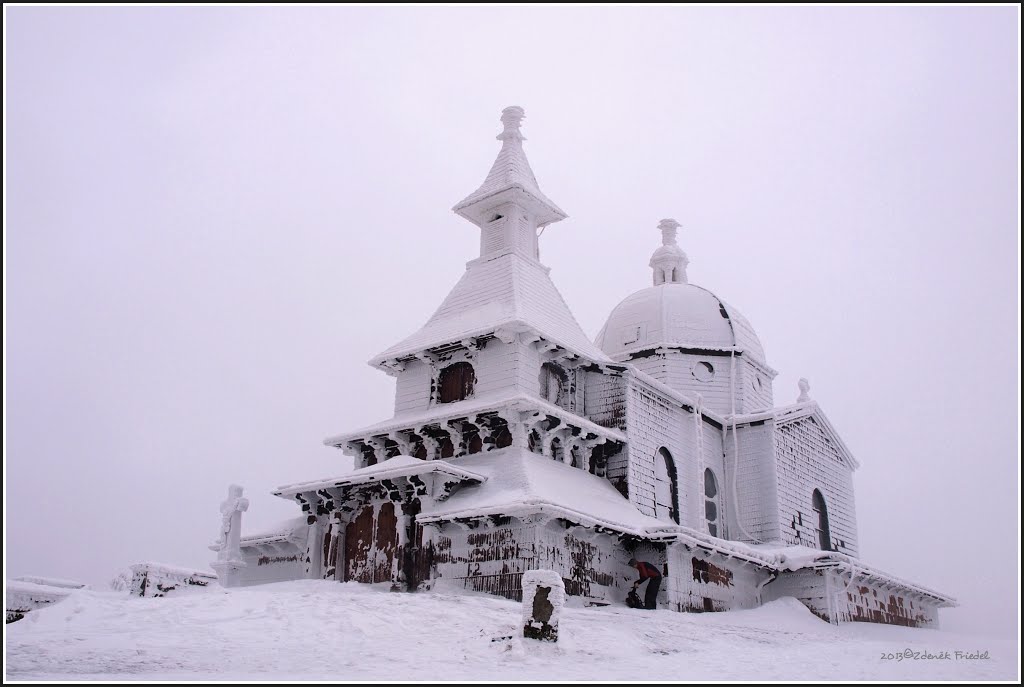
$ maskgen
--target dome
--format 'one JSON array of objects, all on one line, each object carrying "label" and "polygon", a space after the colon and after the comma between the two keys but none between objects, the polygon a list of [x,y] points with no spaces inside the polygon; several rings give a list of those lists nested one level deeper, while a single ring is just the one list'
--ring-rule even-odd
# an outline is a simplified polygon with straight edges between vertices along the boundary
[{"label": "dome", "polygon": [[763,348],[750,323],[737,311],[706,289],[687,283],[663,283],[632,294],[615,307],[594,342],[608,355],[614,357],[624,353],[644,350],[660,345],[679,346],[687,348],[719,350],[735,350],[765,364]]}]

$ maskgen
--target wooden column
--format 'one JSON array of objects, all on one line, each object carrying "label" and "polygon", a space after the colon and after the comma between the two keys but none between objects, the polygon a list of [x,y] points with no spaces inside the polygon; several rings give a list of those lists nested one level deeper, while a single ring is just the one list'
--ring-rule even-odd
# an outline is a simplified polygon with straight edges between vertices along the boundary
[{"label": "wooden column", "polygon": [[304,555],[304,577],[308,579],[318,579],[321,575],[323,540],[323,522],[322,517],[312,516],[313,521],[309,526],[307,533],[306,549]]}]

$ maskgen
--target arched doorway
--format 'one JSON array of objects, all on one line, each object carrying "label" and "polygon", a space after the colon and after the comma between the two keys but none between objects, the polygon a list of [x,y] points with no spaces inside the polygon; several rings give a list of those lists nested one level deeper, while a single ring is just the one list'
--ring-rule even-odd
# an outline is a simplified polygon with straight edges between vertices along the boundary
[{"label": "arched doorway", "polygon": [[818,525],[817,529],[819,540],[819,548],[826,551],[831,551],[832,549],[827,508],[823,495],[818,489],[815,489],[812,496],[812,504],[813,510],[818,514]]},{"label": "arched doorway", "polygon": [[664,447],[660,447],[654,458],[655,468],[655,518],[679,523],[679,512],[677,480],[677,473],[671,453]]},{"label": "arched doorway", "polygon": [[721,508],[720,507],[718,482],[716,477],[710,468],[706,468],[704,475],[705,507],[705,519],[707,523],[708,531],[712,536],[720,536],[724,537],[724,532],[720,534],[721,524],[719,520]]}]

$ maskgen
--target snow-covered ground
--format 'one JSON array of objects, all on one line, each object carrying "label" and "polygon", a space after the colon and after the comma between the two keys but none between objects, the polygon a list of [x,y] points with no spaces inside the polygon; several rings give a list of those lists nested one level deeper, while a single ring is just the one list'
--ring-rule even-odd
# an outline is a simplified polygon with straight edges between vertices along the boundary
[{"label": "snow-covered ground", "polygon": [[[1018,648],[1013,641],[975,638],[942,631],[860,624],[833,627],[815,618],[796,600],[783,599],[756,610],[711,614],[636,611],[621,607],[564,608],[557,646],[520,639],[520,604],[491,596],[431,593],[397,594],[377,586],[317,581],[298,581],[228,591],[218,588],[197,589],[165,598],[135,598],[112,592],[76,590],[62,603],[30,613],[25,619],[6,627],[6,679],[128,679],[401,680],[772,680],[872,680],[1017,679]],[[988,651],[988,658],[957,658],[956,652]],[[903,656],[906,651],[923,653],[900,660],[882,655]],[[948,651],[950,659],[924,657],[929,651],[934,657]]]}]

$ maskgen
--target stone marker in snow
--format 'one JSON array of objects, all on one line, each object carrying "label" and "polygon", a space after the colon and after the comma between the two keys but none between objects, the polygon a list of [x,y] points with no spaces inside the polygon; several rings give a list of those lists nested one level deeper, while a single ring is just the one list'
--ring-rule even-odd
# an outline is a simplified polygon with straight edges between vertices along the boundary
[{"label": "stone marker in snow", "polygon": [[525,572],[522,577],[523,603],[523,636],[528,638],[554,642],[558,640],[558,626],[560,611],[565,601],[565,593],[563,581],[557,572],[548,570],[535,570]]},{"label": "stone marker in snow", "polygon": [[208,548],[218,552],[218,560],[210,564],[217,573],[218,579],[223,587],[239,586],[238,573],[246,565],[242,557],[240,547],[241,525],[241,513],[247,510],[249,504],[248,500],[242,496],[243,488],[237,485],[230,485],[227,499],[223,501],[220,507],[222,518],[219,540]]}]

